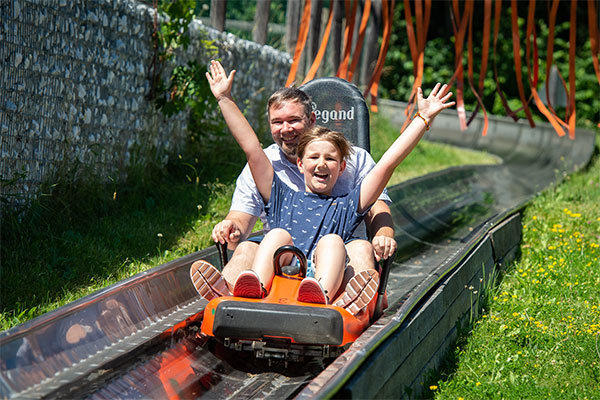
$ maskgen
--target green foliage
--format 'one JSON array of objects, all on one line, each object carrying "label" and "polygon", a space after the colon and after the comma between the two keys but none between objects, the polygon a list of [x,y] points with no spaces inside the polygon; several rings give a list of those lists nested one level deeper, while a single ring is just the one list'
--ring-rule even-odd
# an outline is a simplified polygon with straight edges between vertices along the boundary
[{"label": "green foliage", "polygon": [[[173,1],[161,1],[157,11],[161,17],[159,23],[153,35],[155,55],[150,70],[151,90],[148,97],[165,116],[169,117],[189,109],[195,110],[194,115],[203,114],[205,110],[206,99],[211,98],[209,87],[204,74],[207,69],[196,60],[189,61],[184,65],[174,65],[167,83],[162,78],[163,70],[175,60],[175,51],[181,47],[185,52],[192,40],[189,30],[189,25],[194,17],[195,0],[175,0]],[[206,39],[204,33],[200,32],[200,38],[195,38],[209,57],[216,55],[216,48],[213,42]]]},{"label": "green foliage", "polygon": [[[226,19],[239,21],[243,21],[253,23],[256,11],[256,0],[228,0],[226,10]],[[269,22],[274,24],[285,25],[286,18],[287,0],[271,0],[270,5],[269,18]],[[283,35],[269,30],[267,33],[267,44],[281,51],[286,51],[284,39]],[[211,0],[196,0],[197,6],[196,5],[197,16],[207,18],[210,16],[210,8]],[[246,40],[252,40],[252,31],[249,29],[237,29],[234,27],[226,26],[226,30],[239,37]]]}]

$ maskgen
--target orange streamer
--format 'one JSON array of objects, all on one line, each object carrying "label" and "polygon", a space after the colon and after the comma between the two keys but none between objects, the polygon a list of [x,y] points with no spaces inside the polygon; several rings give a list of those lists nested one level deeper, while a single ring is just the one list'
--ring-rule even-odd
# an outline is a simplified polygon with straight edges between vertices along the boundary
[{"label": "orange streamer", "polygon": [[497,43],[501,13],[501,4],[502,0],[496,0],[495,6],[494,25],[493,53],[494,67],[494,77],[496,85],[496,89],[499,96],[502,104],[508,116],[510,116],[516,123],[519,119],[515,112],[510,108],[499,83],[497,68],[496,64],[497,58],[496,47],[497,49]]},{"label": "orange streamer", "polygon": [[388,8],[388,0],[383,0],[382,5],[382,10],[384,26],[382,46],[378,58],[373,75],[364,93],[364,97],[366,98],[369,92],[371,96],[371,107],[372,111],[376,112],[378,111],[377,102],[377,98],[378,86],[385,59],[389,46],[389,42],[391,34],[391,22],[393,18],[394,7],[395,5],[395,0],[392,0],[391,4]]},{"label": "orange streamer", "polygon": [[[530,46],[531,36],[534,36],[533,40],[535,45],[535,23],[534,19],[535,5],[535,0],[530,0],[528,18],[527,18],[526,51],[526,57],[529,80],[533,97],[537,107],[548,120],[559,136],[564,136],[565,133],[560,124],[557,117],[548,110],[542,101],[537,91],[537,71],[534,71],[534,78],[531,77],[530,55]],[[534,51],[534,58],[535,64],[537,67],[537,51]]]},{"label": "orange streamer", "polygon": [[576,108],[575,99],[575,79],[576,35],[576,22],[577,0],[571,0],[571,5],[569,45],[569,91],[568,114],[569,134],[570,140],[575,138]]},{"label": "orange streamer", "polygon": [[367,24],[370,14],[372,0],[366,0],[365,3],[360,25],[359,28],[359,34],[357,40],[353,57],[352,56],[352,61],[348,75],[348,80],[351,81],[354,75],[355,70],[359,60],[362,49]]},{"label": "orange streamer", "polygon": [[320,47],[314,60],[312,65],[302,83],[302,85],[314,78],[323,59],[327,46],[328,40],[330,35],[333,18],[333,12],[334,8],[332,5],[330,8],[328,21],[324,33]]},{"label": "orange streamer", "polygon": [[[413,111],[416,105],[416,97],[417,89],[421,86],[422,82],[424,66],[424,54],[428,27],[430,18],[431,0],[425,0],[425,13],[423,16],[422,3],[420,0],[415,1],[415,21],[417,29],[416,40],[413,26],[409,0],[404,0],[405,10],[405,18],[407,22],[407,33],[413,66],[413,73],[415,78],[408,101],[408,105],[405,111],[405,115],[409,116],[413,114]],[[411,120],[406,118],[401,129],[403,131]]]},{"label": "orange streamer", "polygon": [[311,0],[306,0],[300,26],[299,32],[298,39],[295,50],[293,60],[288,77],[286,84],[286,86],[290,86],[295,80],[296,75],[300,60],[308,35],[310,20]]},{"label": "orange streamer", "polygon": [[525,96],[522,79],[522,66],[520,52],[520,40],[518,26],[517,4],[516,0],[511,0],[511,4],[512,38],[516,77],[519,96],[523,105],[523,109],[529,122],[531,127],[535,127],[535,124],[525,98]]},{"label": "orange streamer", "polygon": [[[344,55],[342,60],[339,66],[337,71],[336,76],[343,79],[347,79],[348,75],[348,71],[354,31],[355,19],[356,11],[358,0],[350,0],[345,0],[345,4],[346,24],[344,36]],[[352,7],[349,6],[352,1]]]},{"label": "orange streamer", "polygon": [[480,95],[476,89],[473,84],[473,42],[472,38],[473,26],[473,12],[471,12],[469,16],[469,22],[468,45],[468,81],[471,89],[476,98],[478,105],[470,118],[469,123],[472,121],[477,112],[480,106],[482,110],[484,115],[484,125],[482,131],[482,136],[486,136],[487,134],[489,122],[486,110]]},{"label": "orange streamer", "polygon": [[[465,6],[462,17],[460,16],[458,0],[453,0],[452,15],[454,19],[453,27],[455,35],[455,71],[450,81],[450,87],[456,79],[456,106],[460,127],[463,131],[467,129],[465,108],[464,103],[464,75],[463,56],[464,40],[469,16],[472,11],[473,4],[473,0],[467,0]],[[460,19],[460,24],[456,27],[456,19]]]}]

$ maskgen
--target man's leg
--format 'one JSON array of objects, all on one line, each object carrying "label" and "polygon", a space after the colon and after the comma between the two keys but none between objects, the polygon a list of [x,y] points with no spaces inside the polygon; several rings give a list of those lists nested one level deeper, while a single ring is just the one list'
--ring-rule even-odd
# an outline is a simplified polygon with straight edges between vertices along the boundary
[{"label": "man's leg", "polygon": [[335,298],[344,292],[346,286],[352,277],[362,271],[369,270],[375,270],[375,265],[373,247],[369,241],[363,240],[353,240],[346,245],[349,261],[347,265],[342,283],[338,292]]},{"label": "man's leg", "polygon": [[342,307],[354,315],[358,314],[368,306],[372,299],[376,294],[379,282],[379,275],[375,268],[373,248],[370,242],[363,240],[355,240],[345,245],[348,253],[349,262],[344,274],[344,281],[343,281],[335,301],[335,305]]},{"label": "man's leg", "polygon": [[244,271],[251,269],[257,250],[259,246],[258,243],[250,241],[244,241],[239,243],[227,265],[222,269],[222,274],[228,285],[231,292],[239,274]]}]

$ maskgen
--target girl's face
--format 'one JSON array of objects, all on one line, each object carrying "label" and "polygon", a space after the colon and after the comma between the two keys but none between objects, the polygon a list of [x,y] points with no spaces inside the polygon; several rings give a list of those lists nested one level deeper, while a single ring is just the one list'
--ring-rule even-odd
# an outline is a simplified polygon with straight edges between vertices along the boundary
[{"label": "girl's face", "polygon": [[306,191],[317,194],[330,195],[337,180],[345,168],[346,163],[342,158],[340,151],[333,143],[325,140],[314,140],[307,145],[303,157],[297,160],[299,170],[304,175]]}]

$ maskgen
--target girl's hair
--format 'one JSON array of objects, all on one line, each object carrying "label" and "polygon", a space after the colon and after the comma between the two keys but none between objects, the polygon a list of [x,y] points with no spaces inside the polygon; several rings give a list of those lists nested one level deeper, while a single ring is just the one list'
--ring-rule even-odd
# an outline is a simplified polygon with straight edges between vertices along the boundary
[{"label": "girl's hair", "polygon": [[297,147],[297,154],[298,158],[302,158],[309,143],[318,140],[324,140],[331,143],[339,150],[343,160],[348,158],[351,153],[353,153],[352,145],[344,135],[343,133],[331,130],[322,126],[314,125],[308,129],[299,139]]},{"label": "girl's hair", "polygon": [[296,102],[303,106],[305,113],[306,117],[310,118],[312,111],[312,101],[310,97],[303,91],[297,88],[293,87],[286,87],[278,90],[271,95],[268,101],[267,108],[267,116],[270,116],[270,111],[272,107],[276,109],[280,107],[285,103],[290,102]]}]

